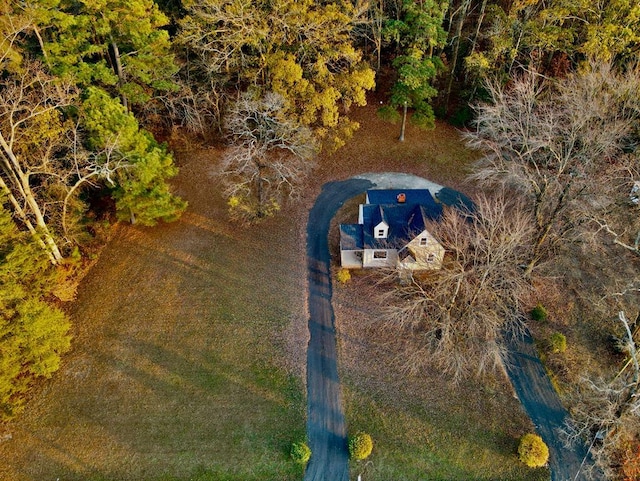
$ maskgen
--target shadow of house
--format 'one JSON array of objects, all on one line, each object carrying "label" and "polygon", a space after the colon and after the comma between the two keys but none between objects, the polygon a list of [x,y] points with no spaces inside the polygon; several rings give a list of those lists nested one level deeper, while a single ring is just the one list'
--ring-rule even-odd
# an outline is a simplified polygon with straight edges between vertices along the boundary
[{"label": "shadow of house", "polygon": [[340,224],[340,243],[341,265],[345,268],[374,268],[395,267],[412,271],[439,269],[442,265],[445,251],[441,244],[428,231],[426,227],[429,221],[438,221],[442,215],[442,207],[436,202],[428,189],[382,189],[367,191],[365,204],[359,206],[358,224]]}]

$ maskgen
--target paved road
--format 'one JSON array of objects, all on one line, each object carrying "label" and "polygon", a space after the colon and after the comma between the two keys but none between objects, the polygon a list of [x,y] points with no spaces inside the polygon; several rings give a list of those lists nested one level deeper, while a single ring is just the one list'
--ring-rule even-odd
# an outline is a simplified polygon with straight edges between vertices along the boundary
[{"label": "paved road", "polygon": [[[345,201],[372,188],[428,188],[445,204],[470,206],[470,200],[462,194],[415,176],[404,174],[387,173],[383,174],[365,174],[349,180],[325,184],[308,216],[307,241],[309,328],[310,336],[307,359],[307,394],[308,410],[307,433],[312,456],[305,473],[304,481],[348,481],[348,456],[346,430],[338,371],[334,316],[331,300],[332,295],[328,233],[331,220]],[[584,468],[577,474],[586,452],[581,445],[567,450],[558,439],[557,430],[569,417],[551,384],[538,357],[530,337],[522,338],[507,337],[505,341],[508,348],[507,371],[513,386],[525,410],[550,449],[550,467],[553,481],[585,481]]]}]

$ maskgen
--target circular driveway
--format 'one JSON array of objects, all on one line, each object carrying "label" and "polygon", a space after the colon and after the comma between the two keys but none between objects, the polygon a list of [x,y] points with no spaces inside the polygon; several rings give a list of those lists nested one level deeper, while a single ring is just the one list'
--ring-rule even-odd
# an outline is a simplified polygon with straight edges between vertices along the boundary
[{"label": "circular driveway", "polygon": [[[307,435],[312,454],[305,473],[304,481],[348,481],[348,461],[347,434],[337,364],[337,351],[334,313],[331,302],[332,292],[328,238],[330,222],[340,207],[351,198],[373,188],[416,188],[429,189],[441,203],[448,205],[472,208],[472,201],[463,194],[414,175],[399,173],[366,173],[347,180],[325,184],[309,214],[307,229],[307,250],[309,325],[310,338],[307,353]],[[578,445],[566,449],[557,433],[570,419],[542,366],[529,334],[523,338],[505,337],[508,354],[505,363],[510,380],[526,412],[549,447],[551,476],[553,481],[586,480],[585,464],[589,464],[584,446]]]}]

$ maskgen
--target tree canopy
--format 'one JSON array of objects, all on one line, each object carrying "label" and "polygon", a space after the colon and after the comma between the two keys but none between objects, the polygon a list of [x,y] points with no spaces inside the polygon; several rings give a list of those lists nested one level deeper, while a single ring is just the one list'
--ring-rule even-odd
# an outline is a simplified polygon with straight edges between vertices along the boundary
[{"label": "tree canopy", "polygon": [[212,89],[223,90],[229,88],[244,90],[248,87],[257,88],[263,93],[272,92],[279,95],[285,100],[284,109],[296,122],[313,129],[316,135],[332,148],[340,147],[358,125],[343,115],[352,105],[365,105],[366,92],[374,87],[374,72],[362,59],[362,54],[353,44],[350,37],[359,12],[348,2],[323,3],[306,0],[249,1],[245,0],[184,1],[187,14],[180,22],[180,31],[177,40],[190,53],[195,54],[194,73],[206,80]]},{"label": "tree canopy", "polygon": [[20,232],[12,219],[10,211],[5,208],[6,196],[0,195],[0,392],[0,418],[7,419],[16,414],[23,406],[25,393],[37,377],[50,377],[59,367],[62,355],[70,349],[69,320],[63,312],[42,300],[49,296],[55,283],[55,272],[45,253],[30,235]]}]

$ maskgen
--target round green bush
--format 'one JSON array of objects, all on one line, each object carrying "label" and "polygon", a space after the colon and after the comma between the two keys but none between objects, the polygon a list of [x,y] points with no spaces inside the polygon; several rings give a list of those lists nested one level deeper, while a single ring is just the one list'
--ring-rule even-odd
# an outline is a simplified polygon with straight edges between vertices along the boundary
[{"label": "round green bush", "polygon": [[291,458],[297,463],[302,464],[306,464],[309,460],[311,456],[311,450],[305,442],[299,441],[301,442],[294,442],[291,447],[290,454]]},{"label": "round green bush", "polygon": [[367,458],[371,453],[373,448],[373,444],[371,436],[366,433],[360,432],[353,436],[349,438],[348,446],[350,458],[356,460],[363,460]]},{"label": "round green bush", "polygon": [[566,351],[567,347],[567,341],[565,335],[558,332],[554,332],[551,336],[549,340],[549,344],[550,346],[551,352],[556,353],[562,353]]},{"label": "round green bush", "polygon": [[536,321],[544,321],[548,318],[548,313],[545,307],[540,303],[538,303],[535,308],[531,311],[531,318]]},{"label": "round green bush", "polygon": [[521,438],[518,450],[519,460],[529,467],[535,468],[545,466],[547,463],[549,456],[549,451],[547,446],[544,442],[541,437],[536,434],[528,433]]}]

